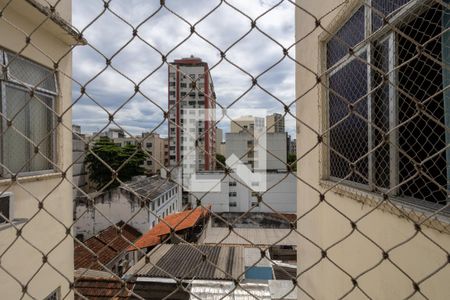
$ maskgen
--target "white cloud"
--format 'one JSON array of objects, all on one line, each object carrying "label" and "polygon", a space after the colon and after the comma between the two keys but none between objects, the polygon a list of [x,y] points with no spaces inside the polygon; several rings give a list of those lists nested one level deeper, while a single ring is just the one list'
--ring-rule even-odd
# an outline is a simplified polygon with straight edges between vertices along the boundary
[{"label": "white cloud", "polygon": [[[150,77],[140,84],[140,91],[154,103],[139,94],[119,111],[115,119],[119,124],[134,134],[153,129],[163,118],[163,113],[157,106],[167,109],[167,65],[162,66],[161,53],[168,56],[169,61],[192,54],[200,57],[212,67],[220,61],[220,51],[225,51],[238,40],[240,41],[227,51],[227,59],[256,77],[265,71],[283,56],[282,47],[288,48],[294,41],[294,6],[288,2],[283,3],[257,20],[257,26],[283,46],[281,47],[255,29],[248,36],[240,40],[244,34],[251,29],[251,22],[248,18],[224,2],[205,0],[167,0],[165,5],[193,25],[205,16],[201,22],[195,25],[196,31],[201,37],[195,34],[180,45],[177,45],[190,35],[190,26],[165,8],[160,8],[158,1],[131,0],[110,2],[110,9],[126,21],[125,22],[107,10],[92,24],[84,28],[104,10],[102,1],[79,0],[73,2],[73,23],[79,30],[83,30],[90,45],[76,48],[74,52],[74,78],[84,85],[89,82],[86,87],[87,93],[110,112],[115,111],[134,94],[134,86],[152,73]],[[226,61],[222,61],[211,70],[219,103],[227,106],[240,97],[252,84],[250,77]],[[290,60],[287,59],[257,79],[259,83],[284,103],[289,105],[294,99],[294,63]],[[74,105],[74,122],[80,124],[85,131],[96,131],[108,123],[108,115],[91,101],[86,98]],[[233,108],[246,109],[264,108],[271,112],[284,112],[283,105],[259,88],[255,87],[233,106]],[[279,1],[259,0],[230,0],[229,3],[255,20]],[[110,59],[113,54],[112,64],[121,74],[109,68],[97,77],[93,79],[107,64],[103,55]],[[295,131],[293,119],[285,121],[291,134]],[[128,44],[132,38],[133,27],[137,28],[138,36]],[[74,98],[79,96],[79,87],[74,86]],[[157,130],[163,134],[167,131],[167,124]],[[217,10],[205,17],[212,9],[221,3]],[[213,46],[201,39],[207,39]],[[154,16],[146,20],[154,12]],[[291,49],[291,56],[295,55]]]}]

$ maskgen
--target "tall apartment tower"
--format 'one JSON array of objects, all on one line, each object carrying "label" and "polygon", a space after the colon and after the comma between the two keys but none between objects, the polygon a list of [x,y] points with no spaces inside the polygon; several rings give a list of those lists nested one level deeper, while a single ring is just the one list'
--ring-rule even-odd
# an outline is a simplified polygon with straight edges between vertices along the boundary
[{"label": "tall apartment tower", "polygon": [[282,115],[278,113],[275,113],[267,116],[266,119],[267,132],[270,133],[284,133],[285,131],[285,121],[283,115]]},{"label": "tall apartment tower", "polygon": [[[199,58],[191,56],[192,57],[179,59],[169,64],[168,73],[168,83],[169,127],[168,135],[169,141],[169,162],[170,166],[176,166],[182,162],[183,158],[183,121],[183,115],[186,109],[215,109],[216,105],[216,97],[212,78],[210,74],[208,64]],[[209,171],[215,169],[215,155],[216,151],[215,126],[214,120],[209,119],[205,116],[202,120],[196,120],[196,135],[198,140],[198,144],[195,166],[198,171]]]}]

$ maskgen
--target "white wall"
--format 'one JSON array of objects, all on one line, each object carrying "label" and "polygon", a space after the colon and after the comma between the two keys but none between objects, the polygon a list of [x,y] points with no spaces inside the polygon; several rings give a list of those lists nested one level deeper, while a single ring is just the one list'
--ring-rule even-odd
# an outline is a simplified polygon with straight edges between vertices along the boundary
[{"label": "white wall", "polygon": [[[266,155],[266,170],[286,170],[287,154],[287,133],[266,133],[266,145],[260,145],[267,150]],[[233,154],[240,158],[242,157],[241,161],[247,164],[249,161],[248,155],[242,156],[249,151],[248,141],[253,141],[254,137],[250,134],[245,132],[239,133],[226,133],[226,138],[225,157],[228,158]],[[255,168],[257,168],[257,163],[255,163]],[[256,147],[254,150],[256,155]]]},{"label": "white wall", "polygon": [[[213,212],[245,212],[249,210],[252,202],[257,202],[256,197],[252,197],[251,191],[244,185],[238,181],[228,176],[222,180],[224,173],[220,172],[202,173],[196,175],[198,179],[204,179],[208,178],[221,180],[221,192],[197,193],[192,193],[194,196],[189,197],[194,208],[196,205],[196,197],[202,198],[202,204],[207,205],[211,204]],[[269,190],[263,194],[263,200],[267,205],[262,204],[251,211],[255,212],[272,212],[295,213],[297,209],[296,183],[296,179],[294,175],[285,173],[268,173],[267,178],[267,186]],[[228,193],[235,191],[238,195],[235,197],[230,197]],[[237,202],[237,207],[232,207],[229,206],[230,202]],[[229,181],[236,182],[236,186],[229,186]],[[238,178],[234,173],[233,178]]]},{"label": "white wall", "polygon": [[[164,192],[152,200],[155,204],[155,210],[151,212],[153,206],[150,204],[149,208],[141,208],[137,197],[131,197],[129,193],[117,188],[109,192],[106,192],[95,198],[95,209],[86,207],[84,203],[80,203],[76,206],[75,211],[77,220],[74,227],[76,234],[82,234],[85,240],[113,224],[123,221],[134,227],[142,233],[146,232],[152,227],[153,221],[156,225],[159,221],[158,217],[162,218],[170,206],[174,205],[174,209],[171,213],[181,210],[181,197],[180,193],[175,193],[175,187]],[[173,191],[173,196],[169,197],[170,190]],[[167,197],[167,201],[162,201],[163,197]],[[161,205],[157,205],[159,199]]]}]

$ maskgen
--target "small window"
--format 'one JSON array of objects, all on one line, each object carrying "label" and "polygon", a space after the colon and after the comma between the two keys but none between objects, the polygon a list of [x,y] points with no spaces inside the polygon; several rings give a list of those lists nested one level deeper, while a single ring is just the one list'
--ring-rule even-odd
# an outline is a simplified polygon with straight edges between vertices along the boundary
[{"label": "small window", "polygon": [[237,196],[237,192],[229,192],[229,197],[236,197]]},{"label": "small window", "polygon": [[169,82],[169,86],[173,87],[176,86],[176,82],[172,81],[173,82]]},{"label": "small window", "polygon": [[232,186],[236,186],[236,182],[232,181],[230,181],[229,184],[230,188]]},{"label": "small window", "polygon": [[169,94],[171,97],[175,97],[176,96],[176,92],[174,91],[170,91]]},{"label": "small window", "polygon": [[[49,161],[55,161],[55,130],[55,116],[53,112],[55,108],[55,98],[57,91],[55,74],[50,70],[14,54],[7,53],[8,64],[8,71],[6,80],[0,80],[3,84],[0,93],[5,116],[12,119],[12,125],[16,130],[11,127],[4,130],[2,138],[3,146],[3,153],[2,162],[5,167],[2,171],[3,176],[8,176],[12,173],[44,171],[49,171],[53,169],[52,165]],[[29,88],[36,88],[34,95],[30,97]],[[38,147],[39,153],[35,155],[36,147]]]},{"label": "small window", "polygon": [[60,289],[59,287],[51,293],[45,298],[43,299],[46,300],[58,300],[62,299],[60,297]]},{"label": "small window", "polygon": [[180,86],[182,88],[186,88],[187,86],[187,84],[185,83],[181,83]]},{"label": "small window", "polygon": [[10,220],[14,219],[13,218],[12,211],[12,194],[8,193],[3,193],[0,197],[0,214],[1,212],[0,219],[0,224],[6,223],[8,218]]},{"label": "small window", "polygon": [[148,143],[146,143],[146,147],[149,148],[153,147],[152,146],[152,143],[150,142]]},{"label": "small window", "polygon": [[237,202],[230,202],[229,206],[232,207],[237,207]]}]

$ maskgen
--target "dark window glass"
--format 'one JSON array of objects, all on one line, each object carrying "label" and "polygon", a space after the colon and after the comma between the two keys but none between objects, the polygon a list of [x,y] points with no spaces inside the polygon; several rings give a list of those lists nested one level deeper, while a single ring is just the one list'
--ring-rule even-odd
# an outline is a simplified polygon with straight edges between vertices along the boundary
[{"label": "dark window glass", "polygon": [[[401,196],[427,200],[436,203],[444,204],[447,199],[447,183],[446,172],[447,164],[444,150],[446,146],[445,129],[441,124],[445,124],[444,111],[442,64],[442,45],[440,36],[442,32],[442,8],[436,5],[401,28],[402,34],[398,34],[398,54],[400,67],[399,72],[399,90],[405,92],[399,94],[399,124],[403,124],[399,128],[399,168],[400,192]],[[425,45],[422,53],[417,53],[416,44]],[[448,15],[445,20],[449,20]],[[448,28],[448,22],[445,27]]]},{"label": "dark window glass", "polygon": [[373,146],[374,150],[373,155],[374,184],[378,187],[385,188],[389,188],[390,182],[390,149],[388,137],[384,138],[389,131],[389,83],[388,79],[389,71],[389,43],[387,39],[386,41],[379,43],[374,46],[374,64],[381,72],[377,72],[375,68],[372,69],[373,75],[373,94],[372,115],[374,124],[372,128],[373,138]]},{"label": "dark window glass", "polygon": [[3,216],[4,217],[0,216],[0,224],[6,222],[6,220],[5,218],[9,219],[10,205],[10,197],[5,195],[4,195],[0,197],[0,212]]},{"label": "dark window glass", "polygon": [[[367,103],[367,68],[366,64],[357,59],[354,59],[329,78],[329,104],[330,146],[330,175],[334,177],[341,178],[360,183],[367,184],[368,168],[368,161],[367,157],[368,149]],[[352,175],[352,164],[355,163],[354,171]],[[361,58],[366,59],[366,53]]]},{"label": "dark window glass", "polygon": [[362,7],[355,12],[355,13],[345,24],[341,29],[337,31],[335,35],[328,41],[327,46],[327,63],[328,67],[331,67],[347,54],[349,53],[349,48],[354,46],[360,42],[364,39],[365,28],[365,24],[364,7]]},{"label": "dark window glass", "polygon": [[372,9],[373,29],[374,31],[380,28],[383,24],[383,18],[388,16],[393,12],[400,8],[402,6],[406,4],[412,0],[372,0]]}]

